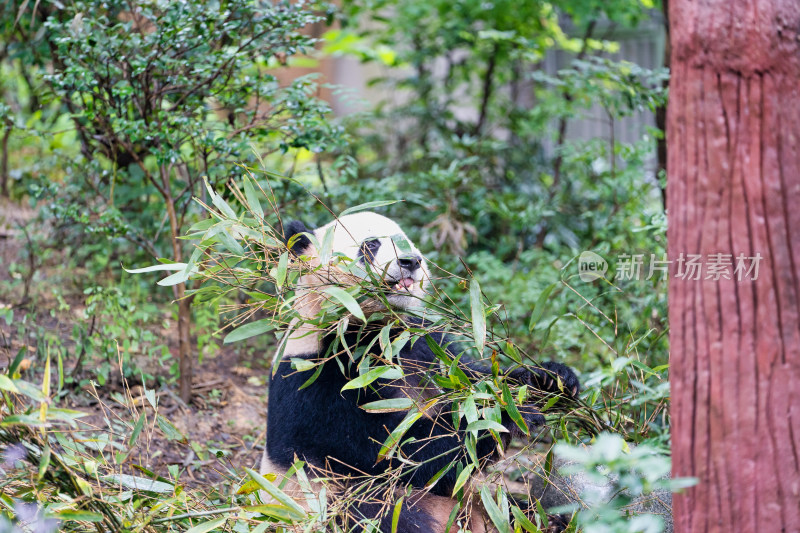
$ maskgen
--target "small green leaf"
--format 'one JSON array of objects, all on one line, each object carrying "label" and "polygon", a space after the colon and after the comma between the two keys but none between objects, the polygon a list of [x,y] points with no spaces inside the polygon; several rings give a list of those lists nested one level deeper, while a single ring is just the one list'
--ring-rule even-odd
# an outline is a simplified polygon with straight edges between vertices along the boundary
[{"label": "small green leaf", "polygon": [[396,533],[397,531],[400,516],[404,499],[402,496],[396,503],[393,511],[392,522],[391,533]]},{"label": "small green leaf", "polygon": [[213,204],[224,216],[230,219],[237,219],[236,214],[223,198],[210,187],[205,177],[204,178],[205,183]]},{"label": "small green leaf", "polygon": [[47,397],[43,395],[41,390],[36,386],[28,382],[18,379],[13,382],[19,392],[27,396],[36,401],[43,402],[47,401]]},{"label": "small green leaf", "polygon": [[45,474],[50,463],[51,457],[51,449],[49,445],[45,445],[44,449],[39,462],[38,473],[38,478],[40,482]]},{"label": "small green leaf", "polygon": [[157,271],[180,271],[185,269],[187,265],[186,263],[164,263],[137,269],[126,269],[123,265],[122,269],[131,274],[150,272]]},{"label": "small green leaf", "polygon": [[529,326],[529,331],[532,331],[540,319],[545,309],[547,300],[557,285],[557,283],[552,283],[543,290],[536,302],[532,311]]},{"label": "small green leaf", "polygon": [[285,507],[291,517],[295,520],[302,520],[306,515],[305,511],[291,498],[265,478],[250,468],[245,468],[246,473],[264,490],[273,498]]},{"label": "small green leaf", "polygon": [[288,252],[283,252],[279,259],[276,275],[276,285],[279,289],[283,287],[286,278],[288,266]]},{"label": "small green leaf", "polygon": [[226,248],[231,252],[237,256],[245,256],[245,251],[241,244],[231,235],[229,234],[227,230],[223,229],[222,231],[218,232],[216,236],[219,242]]},{"label": "small green leaf", "polygon": [[28,349],[24,346],[19,349],[16,355],[13,362],[9,366],[7,372],[8,375],[13,377],[16,373],[19,366],[24,359]]},{"label": "small green leaf", "polygon": [[468,424],[472,423],[478,420],[478,415],[476,403],[475,404],[474,396],[470,393],[465,399],[462,404],[462,408],[464,413],[465,418]]},{"label": "small green leaf", "polygon": [[128,446],[131,447],[135,444],[144,426],[145,418],[144,411],[139,417],[136,423],[133,431],[128,441]]},{"label": "small green leaf", "polygon": [[506,344],[504,352],[513,360],[518,363],[522,363],[522,360],[520,356],[517,348],[510,342],[506,342]]},{"label": "small green leaf", "polygon": [[493,430],[500,432],[509,432],[502,424],[491,420],[478,420],[478,421],[468,424],[467,431]]},{"label": "small green leaf", "polygon": [[251,479],[245,482],[236,492],[237,495],[248,494],[256,491],[260,489],[260,485],[255,481]]},{"label": "small green leaf", "polygon": [[343,386],[341,391],[366,387],[374,381],[382,377],[385,379],[399,379],[403,377],[402,371],[399,367],[385,366],[379,366],[356,378],[350,381]]},{"label": "small green leaf", "polygon": [[188,271],[184,270],[177,272],[156,282],[160,286],[172,286],[184,283],[189,280],[191,276],[197,273],[197,268]]},{"label": "small green leaf", "polygon": [[159,493],[161,494],[172,493],[174,488],[172,485],[160,481],[124,474],[114,474],[102,478],[105,482],[122,485],[127,488],[142,491]]},{"label": "small green leaf", "polygon": [[428,334],[426,334],[425,339],[426,343],[436,357],[449,366],[452,364],[453,360],[445,350]]},{"label": "small green leaf", "polygon": [[560,397],[561,396],[555,395],[551,396],[548,400],[540,410],[541,413],[544,413],[557,403]]},{"label": "small green leaf", "polygon": [[511,511],[516,521],[517,525],[523,528],[530,533],[542,533],[540,529],[526,517],[522,511],[516,506],[512,506]]},{"label": "small green leaf", "polygon": [[293,368],[301,372],[309,370],[317,366],[318,363],[316,363],[307,359],[293,357],[290,361]]},{"label": "small green leaf", "polygon": [[470,306],[471,310],[472,326],[475,344],[479,354],[483,354],[486,340],[486,325],[481,291],[480,286],[477,280],[473,278],[470,284]]},{"label": "small green leaf", "polygon": [[411,408],[415,403],[409,398],[397,398],[395,399],[389,399],[370,402],[361,406],[361,408],[369,412],[390,412],[405,411]]},{"label": "small green leaf", "polygon": [[548,452],[545,459],[544,472],[543,486],[543,490],[547,488],[551,478],[553,467],[554,451],[552,447]]},{"label": "small green leaf", "polygon": [[243,178],[243,187],[247,204],[250,209],[257,217],[260,222],[264,217],[263,209],[260,204],[259,197],[250,179],[245,175]]},{"label": "small green leaf", "polygon": [[503,382],[502,387],[502,394],[503,400],[506,404],[506,411],[511,418],[523,432],[525,435],[529,435],[529,429],[517,408],[512,394],[507,384]]},{"label": "small green leaf", "polygon": [[412,409],[391,433],[381,447],[378,454],[378,459],[381,460],[385,458],[400,442],[403,436],[418,419],[422,417],[422,413],[418,412],[416,409]]},{"label": "small green leaf", "polygon": [[55,517],[61,520],[65,521],[88,522],[98,523],[104,521],[104,516],[101,514],[88,511],[76,510],[64,510],[56,513]]},{"label": "small green leaf", "polygon": [[435,485],[438,481],[443,476],[448,472],[454,467],[456,463],[450,462],[445,464],[445,466],[441,468],[438,472],[431,477],[431,479],[426,482],[425,487],[427,489]]},{"label": "small green leaf", "polygon": [[493,498],[489,490],[488,485],[484,485],[480,490],[481,500],[485,510],[491,520],[500,533],[511,533],[511,530],[508,517],[503,515]]},{"label": "small green leaf", "polygon": [[355,298],[344,290],[338,287],[332,286],[333,287],[328,287],[323,291],[338,301],[352,314],[357,318],[365,322],[367,321],[363,312]]},{"label": "small green leaf", "polygon": [[[309,379],[300,386],[298,390],[302,390],[310,386],[316,381],[324,367],[324,364],[317,365],[317,366],[315,371]],[[277,365],[276,366],[277,369]]]},{"label": "small green leaf", "polygon": [[222,526],[229,518],[226,516],[224,517],[208,521],[197,525],[187,530],[186,533],[207,533]]},{"label": "small green leaf", "polygon": [[461,488],[462,488],[469,478],[474,468],[474,464],[471,463],[466,466],[458,476],[452,492],[453,499]]},{"label": "small green leaf", "polygon": [[349,214],[374,208],[391,205],[400,201],[401,200],[392,200],[390,201],[387,200],[383,201],[373,201],[364,203],[347,209],[340,214],[339,217],[342,217]]},{"label": "small green leaf", "polygon": [[273,319],[267,318],[239,326],[226,335],[223,341],[223,344],[227,344],[249,338],[275,329],[275,324]]},{"label": "small green leaf", "polygon": [[171,441],[186,442],[186,438],[169,420],[158,414],[156,420],[159,427],[162,431],[167,439]]},{"label": "small green leaf", "polygon": [[12,380],[5,375],[0,375],[0,390],[5,390],[9,392],[16,393],[20,392]]},{"label": "small green leaf", "polygon": [[540,522],[544,530],[550,529],[549,528],[548,518],[546,513],[539,500],[537,499],[535,502],[538,516],[539,514]]}]

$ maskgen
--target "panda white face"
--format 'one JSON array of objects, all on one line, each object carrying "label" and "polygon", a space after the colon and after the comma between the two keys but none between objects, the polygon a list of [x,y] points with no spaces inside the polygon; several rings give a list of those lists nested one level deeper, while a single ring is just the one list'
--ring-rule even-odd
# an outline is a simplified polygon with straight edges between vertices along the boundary
[{"label": "panda white face", "polygon": [[387,299],[393,306],[406,309],[421,306],[425,286],[429,279],[429,272],[423,256],[402,230],[397,223],[386,217],[372,212],[362,212],[343,216],[326,225],[314,230],[314,235],[321,244],[324,240],[327,232],[332,228],[332,252],[337,252],[369,268],[383,279],[390,288],[387,294]]}]

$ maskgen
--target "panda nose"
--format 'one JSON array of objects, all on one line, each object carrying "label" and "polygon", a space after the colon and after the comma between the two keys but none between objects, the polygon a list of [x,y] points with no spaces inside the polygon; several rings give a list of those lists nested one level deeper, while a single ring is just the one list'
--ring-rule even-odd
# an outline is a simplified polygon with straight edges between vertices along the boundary
[{"label": "panda nose", "polygon": [[414,272],[420,268],[421,264],[420,258],[413,256],[403,256],[405,257],[398,258],[397,262],[402,269],[406,270],[410,273]]}]

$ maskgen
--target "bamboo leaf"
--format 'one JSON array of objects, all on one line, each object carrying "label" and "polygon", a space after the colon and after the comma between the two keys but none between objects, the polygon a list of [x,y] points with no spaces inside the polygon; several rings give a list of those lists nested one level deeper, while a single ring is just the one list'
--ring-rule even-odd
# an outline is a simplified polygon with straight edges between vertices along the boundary
[{"label": "bamboo leaf", "polygon": [[158,414],[156,420],[159,427],[162,431],[167,439],[171,441],[186,442],[186,438],[169,420]]},{"label": "bamboo leaf", "polygon": [[170,484],[155,480],[124,474],[114,474],[101,478],[105,481],[114,484],[118,484],[130,489],[163,494],[172,493],[174,487]]},{"label": "bamboo leaf", "polygon": [[301,372],[309,370],[317,366],[318,363],[316,363],[307,359],[292,357],[290,361],[293,368]]},{"label": "bamboo leaf", "polygon": [[482,354],[485,346],[486,336],[486,325],[482,298],[480,286],[477,280],[473,278],[470,284],[470,301],[472,325],[475,344],[479,354]]},{"label": "bamboo leaf", "polygon": [[478,420],[478,421],[468,424],[467,431],[492,430],[500,432],[509,432],[502,424],[491,420]]},{"label": "bamboo leaf", "polygon": [[544,413],[557,403],[560,397],[560,396],[556,395],[552,395],[540,410],[541,413]]},{"label": "bamboo leaf", "polygon": [[260,203],[258,195],[250,179],[245,175],[243,178],[243,187],[246,199],[249,207],[252,212],[257,215],[258,219],[261,220],[265,217]]},{"label": "bamboo leaf", "polygon": [[287,272],[288,268],[288,252],[283,252],[279,259],[276,275],[276,285],[278,289],[282,288],[286,279]]},{"label": "bamboo leaf", "polygon": [[547,515],[538,498],[535,502],[538,516],[539,514],[540,521],[544,530],[549,530],[549,524]]},{"label": "bamboo leaf", "polygon": [[281,504],[288,510],[290,515],[296,520],[302,520],[306,514],[304,510],[291,498],[261,475],[249,468],[245,468],[246,473],[264,490],[273,498]]},{"label": "bamboo leaf", "polygon": [[144,412],[139,417],[136,423],[133,431],[130,437],[128,442],[128,446],[131,447],[134,445],[144,426],[145,418]]},{"label": "bamboo leaf", "polygon": [[98,523],[104,521],[104,517],[102,514],[88,511],[76,510],[64,510],[59,512],[55,516],[59,519],[65,521],[88,522]]},{"label": "bamboo leaf", "polygon": [[365,322],[367,321],[363,312],[355,298],[344,290],[338,287],[333,286],[325,289],[324,292],[328,294],[339,302],[352,314],[357,318]]},{"label": "bamboo leaf", "polygon": [[415,403],[409,398],[396,398],[394,399],[389,399],[370,402],[359,407],[369,412],[390,412],[405,411],[411,408]]},{"label": "bamboo leaf", "polygon": [[414,409],[412,409],[391,433],[379,450],[378,459],[381,460],[385,458],[400,442],[403,436],[422,415],[423,414]]},{"label": "bamboo leaf", "polygon": [[223,229],[216,236],[220,243],[232,253],[238,256],[245,256],[245,251],[241,244],[231,235],[227,231]]},{"label": "bamboo leaf", "polygon": [[512,506],[511,511],[516,521],[517,525],[523,528],[530,533],[542,533],[540,529],[524,515],[524,513],[516,506]]},{"label": "bamboo leaf", "polygon": [[[300,386],[298,390],[302,390],[308,387],[315,382],[321,373],[323,369],[323,365],[321,364],[317,366],[315,371],[312,375],[304,384]],[[276,366],[277,369],[277,365]]]},{"label": "bamboo leaf", "polygon": [[245,324],[236,328],[226,335],[223,341],[223,344],[227,344],[249,338],[275,329],[275,325],[272,319],[267,318]]},{"label": "bamboo leaf", "polygon": [[403,374],[401,369],[397,367],[387,366],[381,366],[372,369],[366,373],[350,381],[343,386],[341,390],[345,390],[362,388],[367,386],[376,380],[382,377],[385,379],[399,379],[403,377]]},{"label": "bamboo leaf", "polygon": [[452,492],[452,496],[451,497],[455,498],[458,491],[462,488],[469,478],[471,474],[474,469],[474,465],[475,464],[471,463],[466,466],[458,476]]},{"label": "bamboo leaf", "polygon": [[195,268],[188,271],[184,270],[177,272],[158,281],[157,284],[160,286],[173,286],[188,281],[192,275],[197,273],[199,271]]},{"label": "bamboo leaf", "polygon": [[427,483],[426,481],[425,488],[427,489],[435,485],[439,480],[443,476],[452,469],[456,464],[452,462],[449,462],[443,467],[435,474],[431,478]]},{"label": "bamboo leaf", "polygon": [[5,375],[0,375],[0,390],[3,390],[14,393],[18,393],[20,392],[12,380]]},{"label": "bamboo leaf", "polygon": [[185,269],[187,265],[186,263],[164,263],[137,269],[126,269],[123,265],[122,269],[131,274],[159,271],[180,271]]},{"label": "bamboo leaf", "polygon": [[224,517],[208,521],[197,525],[187,530],[186,533],[207,533],[222,526],[229,518],[226,516]]},{"label": "bamboo leaf", "polygon": [[512,394],[507,384],[503,382],[502,387],[502,394],[503,400],[506,404],[506,411],[509,416],[527,436],[529,433],[529,429],[517,408]]},{"label": "bamboo leaf", "polygon": [[358,212],[370,209],[384,206],[391,205],[400,201],[401,200],[386,200],[382,201],[374,201],[363,203],[347,209],[340,214],[339,217]]},{"label": "bamboo leaf", "polygon": [[548,298],[557,285],[557,283],[552,283],[543,290],[536,302],[532,311],[528,329],[532,331],[540,319],[544,311],[546,304]]},{"label": "bamboo leaf", "polygon": [[509,525],[508,517],[503,515],[493,498],[487,485],[484,485],[480,491],[481,499],[485,510],[491,520],[500,533],[511,533],[510,523]]},{"label": "bamboo leaf", "polygon": [[398,525],[404,499],[402,496],[396,503],[393,511],[391,533],[397,533]]}]

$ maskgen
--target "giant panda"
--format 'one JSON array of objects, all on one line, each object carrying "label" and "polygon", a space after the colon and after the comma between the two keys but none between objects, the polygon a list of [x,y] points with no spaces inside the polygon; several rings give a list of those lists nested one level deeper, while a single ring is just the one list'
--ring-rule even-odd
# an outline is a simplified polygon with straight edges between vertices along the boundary
[{"label": "giant panda", "polygon": [[[440,362],[426,340],[412,336],[395,356],[404,373],[395,379],[379,379],[366,388],[341,390],[346,383],[358,376],[358,362],[353,360],[358,347],[368,347],[368,354],[379,358],[382,350],[376,341],[384,322],[362,324],[352,316],[344,336],[313,321],[323,303],[325,285],[346,283],[352,277],[320,264],[319,254],[309,235],[319,243],[328,238],[335,258],[345,257],[365,271],[379,274],[385,283],[384,298],[370,298],[361,305],[367,317],[379,312],[386,317],[404,317],[392,331],[392,339],[405,330],[418,331],[424,324],[424,297],[430,282],[426,260],[395,221],[374,212],[361,212],[340,217],[312,231],[299,221],[287,223],[284,233],[295,259],[308,262],[310,267],[297,281],[294,309],[298,312],[280,344],[281,357],[273,370],[269,387],[266,446],[260,468],[262,474],[284,476],[297,459],[327,475],[344,492],[349,484],[384,476],[391,470],[401,473],[390,487],[379,497],[363,498],[347,512],[343,530],[351,530],[358,519],[373,519],[382,533],[390,533],[394,517],[397,533],[444,532],[456,501],[450,497],[456,484],[459,463],[466,465],[465,422],[453,416],[450,402],[430,402],[442,393],[428,375],[440,371]],[[537,368],[517,368],[505,373],[509,381],[543,392],[519,409],[529,428],[543,425],[545,419],[536,407],[545,393],[575,397],[580,387],[576,374],[566,365],[548,361]],[[424,414],[405,432],[396,456],[378,461],[380,446],[408,413],[404,412],[368,412],[359,406],[379,399],[410,397]],[[479,434],[475,450],[483,466],[499,458],[498,444],[487,430]],[[493,530],[480,509],[461,515],[461,527],[476,532]],[[458,364],[471,381],[491,376],[491,368],[460,359]],[[304,387],[315,370],[297,371],[291,359],[326,360],[313,383]],[[429,336],[453,357],[461,352],[451,337],[435,330]],[[523,436],[522,430],[503,412],[502,424],[509,432],[499,433],[504,449],[513,436]],[[302,503],[305,497],[297,484],[286,478],[285,492]],[[394,501],[405,495],[398,518],[394,516]],[[441,476],[430,486],[435,475]]]}]

